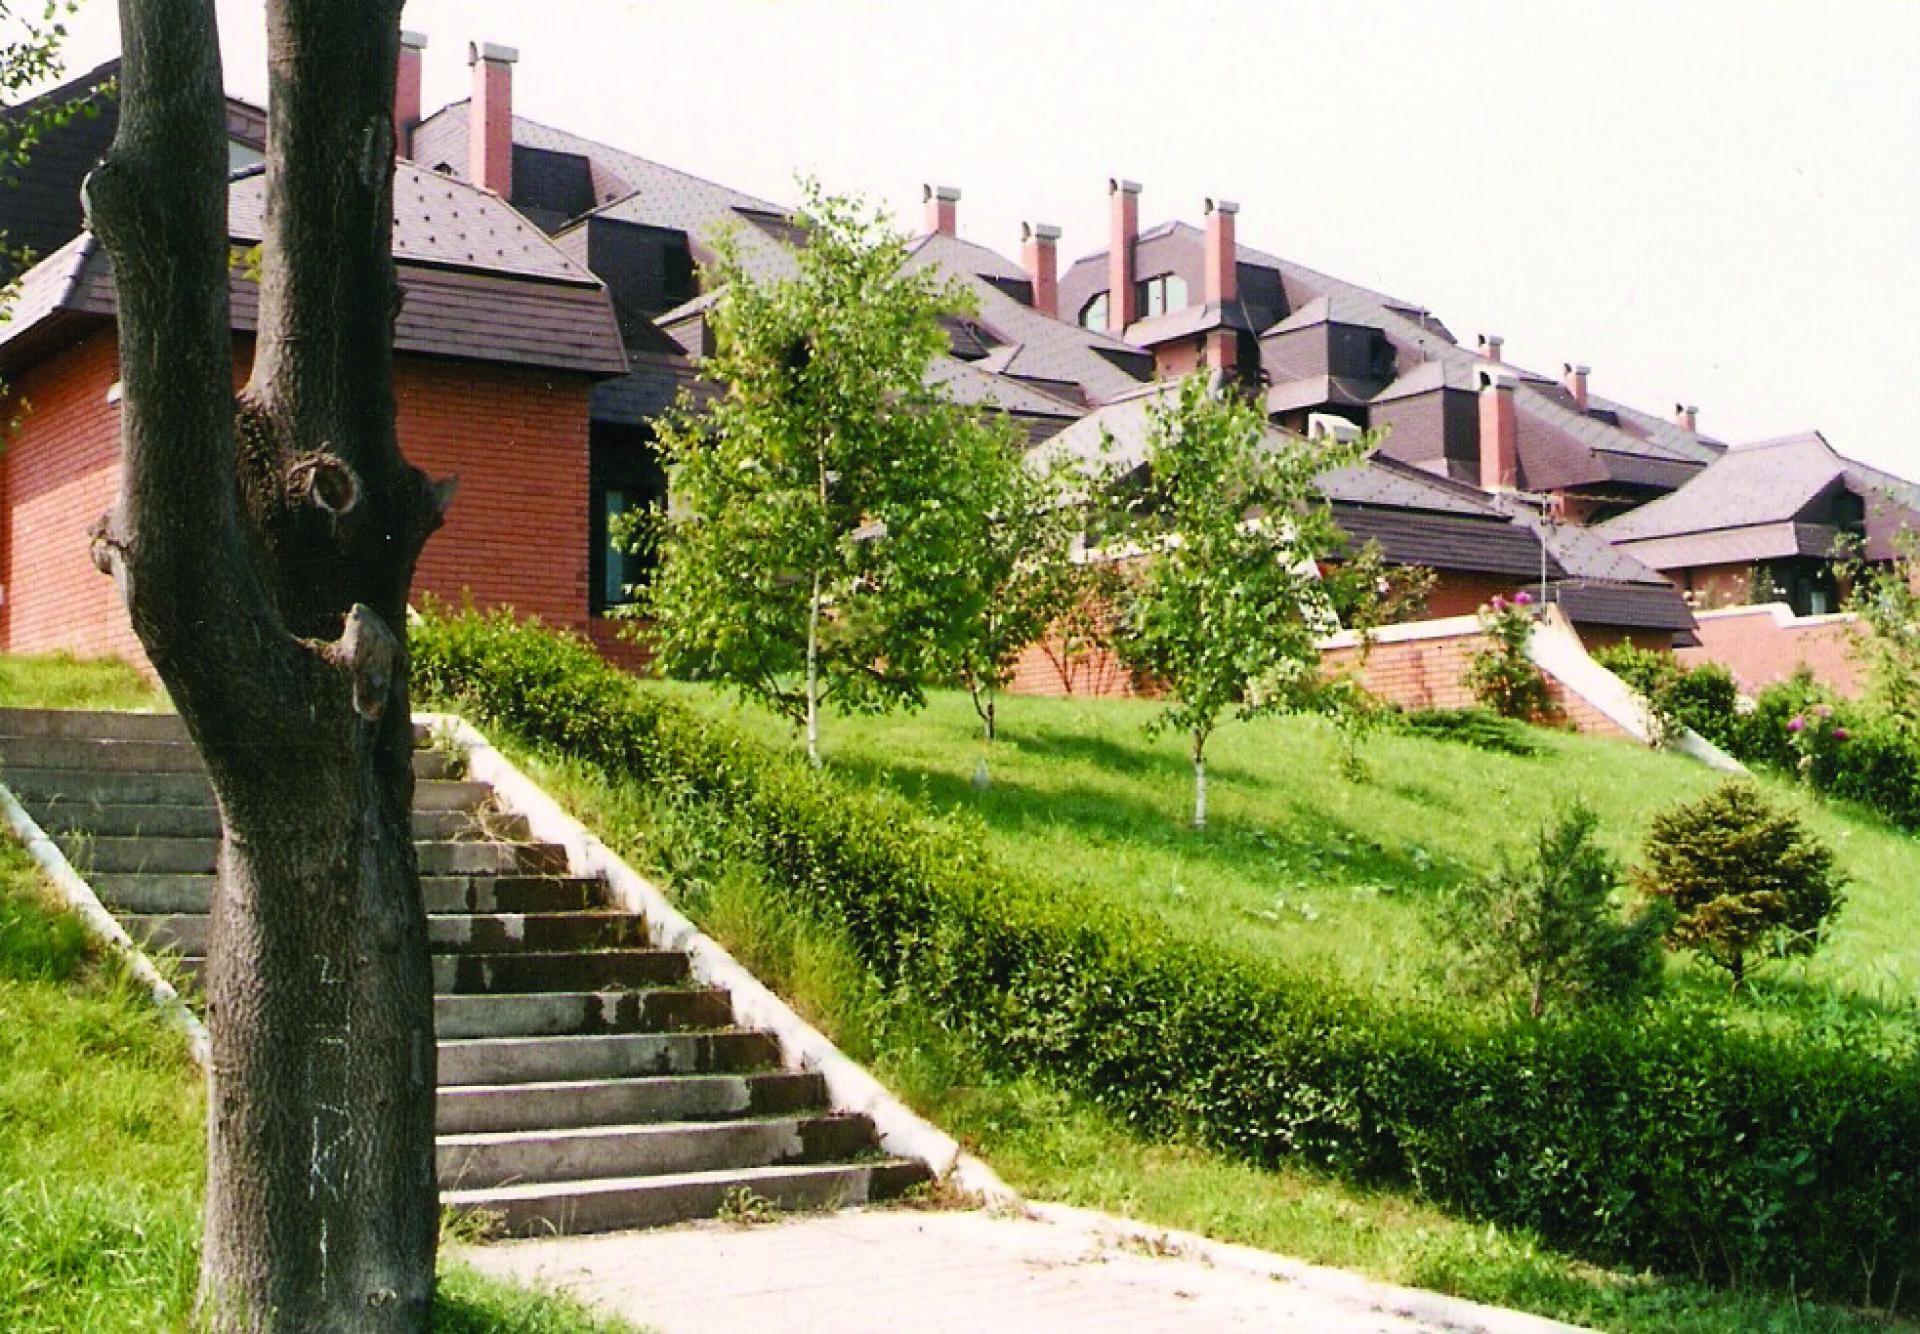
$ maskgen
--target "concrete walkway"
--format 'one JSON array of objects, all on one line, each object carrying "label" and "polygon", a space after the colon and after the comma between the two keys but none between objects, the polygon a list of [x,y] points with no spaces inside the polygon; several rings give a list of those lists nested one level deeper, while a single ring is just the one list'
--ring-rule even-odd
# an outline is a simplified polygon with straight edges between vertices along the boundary
[{"label": "concrete walkway", "polygon": [[461,1258],[496,1276],[558,1288],[662,1334],[733,1334],[775,1329],[784,1334],[1108,1334],[1159,1331],[1310,1331],[1314,1334],[1550,1334],[1570,1327],[1432,1294],[1380,1284],[1242,1247],[1222,1245],[1082,1211],[1042,1206],[1023,1215],[900,1210],[846,1211],[748,1227],[706,1223],[666,1230],[506,1243],[464,1250]]}]

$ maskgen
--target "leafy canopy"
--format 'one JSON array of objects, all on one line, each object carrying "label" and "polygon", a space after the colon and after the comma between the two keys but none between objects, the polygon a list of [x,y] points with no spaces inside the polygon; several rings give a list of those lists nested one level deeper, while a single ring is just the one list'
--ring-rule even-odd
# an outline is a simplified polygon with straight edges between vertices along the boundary
[{"label": "leafy canopy", "polygon": [[709,312],[713,349],[701,372],[718,391],[704,407],[685,399],[658,431],[672,498],[659,533],[661,565],[646,595],[662,667],[673,674],[716,680],[810,728],[821,704],[867,713],[920,704],[924,686],[948,659],[957,593],[968,577],[961,555],[976,470],[1005,440],[1004,430],[953,403],[930,373],[948,348],[940,319],[967,307],[964,290],[907,267],[908,247],[859,201],[828,196],[809,181],[800,217],[804,236],[785,275],[771,276],[747,264],[732,238],[721,238],[707,285],[720,293]]}]

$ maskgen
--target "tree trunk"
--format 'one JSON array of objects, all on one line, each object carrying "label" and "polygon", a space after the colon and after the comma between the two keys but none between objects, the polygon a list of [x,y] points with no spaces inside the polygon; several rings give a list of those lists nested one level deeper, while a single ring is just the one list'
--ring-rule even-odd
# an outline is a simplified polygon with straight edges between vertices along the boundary
[{"label": "tree trunk", "polygon": [[822,763],[819,748],[819,694],[818,643],[821,614],[821,574],[816,570],[813,576],[806,645],[805,722],[807,755],[810,765],[817,769]]},{"label": "tree trunk", "polygon": [[1192,827],[1197,830],[1204,830],[1207,825],[1207,783],[1204,750],[1207,738],[1205,734],[1196,730],[1192,737],[1192,760],[1195,778],[1195,800]]},{"label": "tree trunk", "polygon": [[392,105],[401,0],[269,0],[270,99],[258,341],[251,381],[236,403],[232,388],[224,101],[213,0],[120,0],[124,56],[118,136],[85,190],[91,223],[115,263],[123,386],[121,495],[95,531],[94,559],[120,581],[135,629],[207,764],[224,825],[204,982],[212,1045],[201,1315],[215,1330],[424,1331],[430,1318],[437,1225],[433,1135],[435,1064],[430,959],[411,834],[411,729],[406,681],[405,608],[415,560],[452,496],[403,461],[394,434],[390,339],[399,296],[391,259]]}]

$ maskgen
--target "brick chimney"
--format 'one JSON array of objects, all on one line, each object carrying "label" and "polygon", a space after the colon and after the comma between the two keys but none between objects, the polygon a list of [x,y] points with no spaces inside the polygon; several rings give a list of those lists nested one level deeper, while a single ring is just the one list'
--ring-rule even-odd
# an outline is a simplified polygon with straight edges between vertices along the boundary
[{"label": "brick chimney", "polygon": [[1023,265],[1032,284],[1034,309],[1048,317],[1059,318],[1059,305],[1057,265],[1057,242],[1061,235],[1060,227],[1042,223],[1027,223],[1022,225],[1022,253]]},{"label": "brick chimney", "polygon": [[410,31],[401,31],[393,116],[396,156],[404,158],[411,157],[414,131],[422,119],[422,55],[428,40],[424,34]]},{"label": "brick chimney", "polygon": [[469,45],[469,62],[472,68],[472,97],[469,115],[469,177],[472,183],[508,199],[512,192],[512,66],[520,58],[516,49],[488,43]]},{"label": "brick chimney", "polygon": [[925,205],[925,229],[928,234],[938,234],[950,237],[956,236],[957,222],[957,205],[962,193],[957,187],[923,185],[923,197]]},{"label": "brick chimney", "polygon": [[1697,433],[1697,419],[1699,408],[1695,405],[1675,404],[1675,422],[1682,429],[1690,433]]},{"label": "brick chimney", "polygon": [[1590,366],[1563,363],[1564,383],[1567,390],[1579,408],[1584,412],[1588,407],[1588,379],[1590,372]]},{"label": "brick chimney", "polygon": [[1480,356],[1492,362],[1499,363],[1503,362],[1503,337],[1496,334],[1481,334],[1478,339]]},{"label": "brick chimney", "polygon": [[1482,372],[1479,399],[1479,484],[1483,490],[1511,490],[1517,486],[1518,463],[1517,452],[1517,413],[1515,401],[1516,377]]},{"label": "brick chimney", "polygon": [[[1236,220],[1239,207],[1234,201],[1208,198],[1204,204],[1205,230],[1203,299],[1210,308],[1221,309],[1237,301],[1237,259]],[[1233,370],[1237,364],[1238,336],[1232,328],[1218,328],[1207,333],[1205,345],[1206,364],[1211,368],[1223,371]]]},{"label": "brick chimney", "polygon": [[1108,328],[1114,335],[1121,335],[1137,316],[1137,297],[1135,277],[1135,246],[1138,234],[1138,204],[1141,187],[1137,182],[1114,178],[1109,180],[1110,202],[1110,228],[1108,274]]}]

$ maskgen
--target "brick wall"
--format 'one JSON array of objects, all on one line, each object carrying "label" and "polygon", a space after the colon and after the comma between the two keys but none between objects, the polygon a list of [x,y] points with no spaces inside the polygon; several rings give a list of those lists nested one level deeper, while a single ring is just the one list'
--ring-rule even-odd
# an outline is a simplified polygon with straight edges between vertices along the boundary
[{"label": "brick wall", "polygon": [[107,403],[107,391],[118,375],[116,335],[105,329],[73,349],[16,377],[7,414],[24,413],[20,430],[6,443],[0,466],[7,518],[0,546],[0,646],[19,653],[67,649],[84,656],[119,656],[138,661],[140,652],[115,584],[92,566],[87,529],[113,503],[118,487],[118,408]]},{"label": "brick wall", "polygon": [[[407,458],[436,478],[456,474],[462,484],[446,526],[428,542],[413,587],[455,603],[469,595],[480,606],[508,606],[570,629],[588,629],[588,391],[585,377],[422,358],[402,358],[394,368],[399,439]],[[90,523],[111,504],[118,485],[118,409],[106,403],[107,389],[117,377],[115,334],[110,329],[18,376],[15,390],[31,407],[0,463],[6,522],[0,532],[0,572],[6,596],[0,606],[0,648],[17,652],[70,651],[141,659],[115,587],[91,565],[86,534]],[[235,349],[241,374],[251,349],[243,340]]]},{"label": "brick wall", "polygon": [[1811,669],[1817,679],[1844,695],[1858,694],[1866,682],[1851,654],[1851,642],[1861,629],[1850,614],[1797,618],[1781,603],[1696,614],[1700,646],[1676,650],[1676,656],[1689,667],[1716,662],[1731,671],[1742,692],[1750,695],[1793,674],[1802,664]]}]

